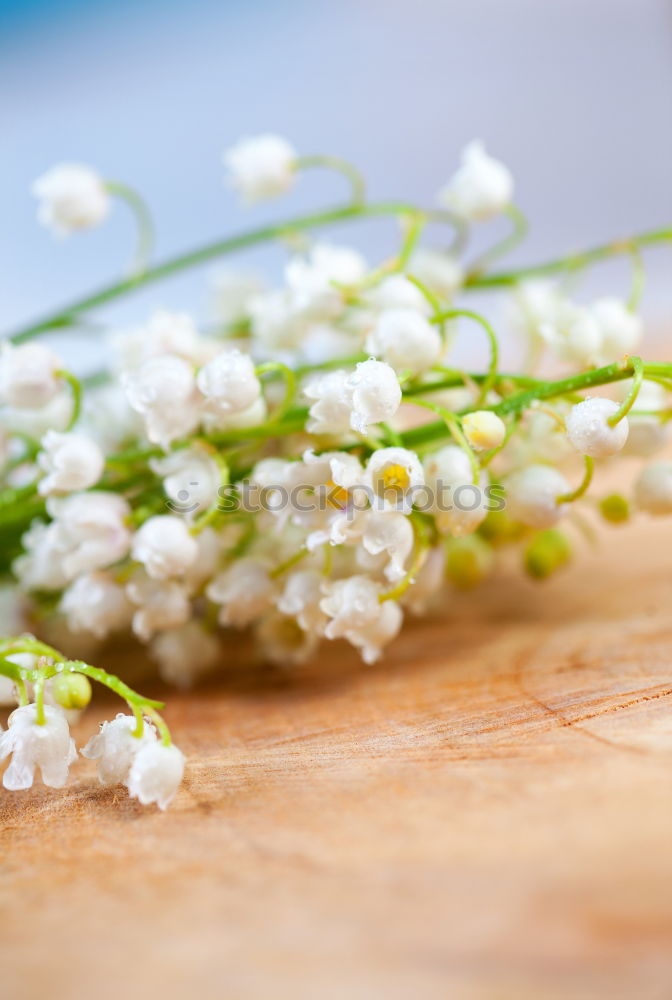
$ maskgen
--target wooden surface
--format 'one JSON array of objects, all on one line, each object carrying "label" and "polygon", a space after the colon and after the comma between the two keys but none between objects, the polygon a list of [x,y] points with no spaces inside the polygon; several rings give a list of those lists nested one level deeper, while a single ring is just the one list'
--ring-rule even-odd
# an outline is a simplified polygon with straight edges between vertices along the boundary
[{"label": "wooden surface", "polygon": [[[669,998],[672,994],[672,691],[670,528],[663,522],[613,531],[601,553],[586,553],[568,573],[539,587],[506,570],[476,594],[451,598],[440,618],[410,626],[383,663],[367,669],[343,646],[328,646],[318,662],[292,676],[253,667],[235,650],[221,683],[170,699],[168,721],[190,760],[185,786],[167,815],[131,803],[123,791],[99,788],[89,761],[76,765],[71,787],[0,795],[3,924],[0,967],[5,998],[137,997],[314,998]],[[78,727],[80,742],[114,706],[102,703]]]}]

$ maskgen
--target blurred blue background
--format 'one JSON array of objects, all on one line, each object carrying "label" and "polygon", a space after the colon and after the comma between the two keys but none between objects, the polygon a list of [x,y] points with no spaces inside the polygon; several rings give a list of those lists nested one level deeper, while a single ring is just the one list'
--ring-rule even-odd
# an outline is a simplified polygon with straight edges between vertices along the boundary
[{"label": "blurred blue background", "polygon": [[[133,238],[132,222],[121,205],[102,229],[59,243],[37,224],[29,183],[56,160],[91,162],[108,177],[128,181],[144,193],[157,219],[160,257],[271,218],[338,200],[342,183],[315,171],[282,204],[243,210],[223,184],[221,151],[242,133],[272,130],[287,134],[302,153],[331,151],[349,158],[365,169],[373,197],[405,197],[429,204],[455,166],[460,147],[472,137],[483,137],[491,151],[510,165],[517,180],[517,201],[533,222],[530,239],[513,260],[523,263],[640,230],[672,223],[672,13],[666,0],[344,0],[114,0],[24,0],[20,3],[0,2],[0,95],[4,142],[0,204],[1,328],[9,329],[114,277],[129,259]],[[105,314],[119,321],[137,320],[152,305],[191,307],[203,312],[204,272],[160,285]],[[669,316],[672,305],[672,249],[650,252],[646,309],[651,317]],[[365,249],[382,255],[390,251],[390,231],[379,223],[360,234]],[[360,240],[353,226],[335,231],[335,238]],[[277,249],[261,256],[272,267],[281,260]],[[625,286],[626,269],[614,275]]]}]

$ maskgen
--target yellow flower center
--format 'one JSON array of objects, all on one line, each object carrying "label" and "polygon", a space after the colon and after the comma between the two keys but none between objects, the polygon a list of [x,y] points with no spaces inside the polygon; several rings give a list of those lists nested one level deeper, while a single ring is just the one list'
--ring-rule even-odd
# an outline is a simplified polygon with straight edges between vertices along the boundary
[{"label": "yellow flower center", "polygon": [[390,493],[394,493],[398,498],[410,485],[410,478],[408,470],[405,466],[397,463],[391,463],[380,472],[378,482],[378,492],[384,495]]}]

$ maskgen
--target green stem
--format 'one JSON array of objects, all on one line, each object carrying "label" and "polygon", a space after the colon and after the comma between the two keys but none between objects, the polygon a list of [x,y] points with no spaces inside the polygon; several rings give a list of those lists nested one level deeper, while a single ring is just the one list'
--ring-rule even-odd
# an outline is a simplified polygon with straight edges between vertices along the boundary
[{"label": "green stem", "polygon": [[510,204],[504,211],[512,223],[512,229],[503,239],[477,258],[467,272],[467,283],[485,272],[494,261],[509,253],[523,241],[528,231],[527,219],[515,205]]},{"label": "green stem", "polygon": [[55,374],[68,383],[71,390],[72,396],[73,407],[71,415],[65,430],[70,431],[78,421],[81,414],[82,396],[82,388],[80,380],[70,372],[66,370],[59,370]]},{"label": "green stem", "polygon": [[366,199],[366,186],[364,178],[360,171],[349,162],[338,157],[327,155],[309,155],[298,158],[295,163],[297,169],[316,168],[326,168],[337,172],[346,178],[351,188],[351,199],[353,205],[362,205]]},{"label": "green stem", "polygon": [[46,718],[44,708],[44,694],[45,674],[43,670],[38,668],[35,672],[36,676],[34,682],[34,687],[36,714],[35,719],[36,724],[41,726],[46,723]]},{"label": "green stem", "polygon": [[[452,436],[469,457],[475,484],[479,484],[480,468],[478,460],[462,429],[459,417],[454,413],[438,404],[424,400],[410,399],[411,403],[429,410],[440,415],[445,425]],[[405,447],[409,435],[401,434]]]},{"label": "green stem", "polygon": [[508,286],[528,278],[544,276],[563,271],[579,269],[612,256],[626,253],[659,243],[672,241],[672,227],[645,232],[623,240],[610,242],[581,253],[557,258],[542,264],[519,269],[491,274],[477,274],[469,276],[465,283],[465,287],[474,288],[482,288]]},{"label": "green stem", "polygon": [[136,278],[142,275],[147,268],[151,258],[154,242],[154,227],[152,217],[147,205],[138,192],[128,185],[114,181],[106,181],[105,186],[110,193],[124,201],[128,206],[135,217],[138,233],[136,250],[131,269],[131,275]]},{"label": "green stem", "polygon": [[454,318],[463,317],[471,319],[481,325],[489,339],[490,347],[490,362],[487,376],[482,384],[480,393],[476,405],[481,405],[486,398],[497,378],[499,359],[499,348],[496,336],[492,327],[486,319],[478,313],[472,311],[459,309],[451,309],[434,317],[432,322],[441,322]]},{"label": "green stem", "polygon": [[559,495],[556,499],[556,503],[570,503],[578,499],[584,495],[588,489],[593,477],[594,467],[594,459],[590,456],[584,456],[585,468],[583,479],[576,489],[565,494]]},{"label": "green stem", "polygon": [[363,218],[400,215],[418,212],[417,208],[402,202],[382,202],[365,205],[347,205],[299,217],[235,235],[174,257],[147,269],[141,276],[133,277],[111,284],[84,298],[80,299],[32,324],[9,334],[8,339],[15,344],[25,342],[58,326],[70,323],[73,316],[95,307],[102,305],[187,269],[242,249],[284,237],[289,233],[317,228],[333,223],[355,220]]},{"label": "green stem", "polygon": [[285,364],[277,361],[269,361],[258,366],[255,370],[257,376],[269,373],[276,373],[280,374],[284,377],[286,385],[285,397],[275,413],[273,414],[268,422],[271,425],[277,425],[289,411],[296,394],[297,383],[295,374],[293,370]]},{"label": "green stem", "polygon": [[638,396],[644,376],[644,363],[640,357],[631,357],[629,360],[633,367],[634,371],[632,385],[626,397],[619,408],[607,421],[609,426],[614,427],[630,412]]},{"label": "green stem", "polygon": [[161,737],[162,746],[171,746],[172,741],[169,729],[162,717],[151,707],[147,707],[147,713],[155,724]]}]

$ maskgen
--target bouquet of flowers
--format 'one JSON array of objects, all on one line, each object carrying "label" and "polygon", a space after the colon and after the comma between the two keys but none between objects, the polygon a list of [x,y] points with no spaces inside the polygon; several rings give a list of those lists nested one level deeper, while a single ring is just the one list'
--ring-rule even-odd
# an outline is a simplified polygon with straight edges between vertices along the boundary
[{"label": "bouquet of flowers", "polygon": [[[242,139],[224,157],[231,183],[248,203],[288,193],[303,169],[335,169],[349,182],[351,197],[337,207],[250,231],[155,265],[150,262],[152,220],[138,193],[81,164],[59,164],[35,182],[40,221],[61,235],[102,224],[116,198],[125,200],[138,218],[138,251],[131,275],[4,339],[0,361],[0,530],[3,573],[12,580],[23,618],[0,646],[3,701],[19,701],[0,740],[0,756],[13,756],[4,776],[5,788],[29,788],[37,766],[46,784],[61,787],[76,754],[66,715],[87,705],[93,679],[121,695],[131,711],[105,724],[81,752],[96,759],[102,783],[124,783],[141,802],[170,803],[185,765],[154,702],[90,663],[92,644],[126,629],[146,643],[164,679],[185,688],[222,661],[222,630],[250,628],[266,658],[286,666],[311,656],[321,641],[344,638],[372,663],[399,632],[405,614],[423,614],[439,600],[446,580],[468,587],[487,573],[500,546],[519,545],[527,573],[545,579],[568,561],[572,548],[562,522],[571,524],[581,503],[591,503],[612,524],[626,521],[633,507],[652,515],[672,514],[672,461],[649,461],[668,441],[672,363],[645,363],[638,355],[644,246],[672,239],[672,229],[656,231],[518,271],[497,270],[497,261],[523,238],[527,224],[514,203],[510,170],[474,141],[431,210],[403,202],[370,202],[358,171],[335,157],[301,155],[280,135]],[[87,328],[92,310],[189,267],[274,239],[288,251],[282,287],[266,289],[256,274],[228,269],[215,274],[216,321],[203,328],[189,314],[157,311],[135,329],[111,331],[109,367],[84,378],[67,368],[40,336],[60,328]],[[372,265],[353,247],[311,239],[315,230],[387,215],[398,223],[398,243],[390,257]],[[503,288],[510,290],[509,319],[527,347],[524,371],[502,371],[498,335],[491,320],[468,307],[471,291]],[[630,255],[633,278],[628,295],[579,304],[569,293],[584,267],[613,254]],[[595,466],[623,452],[646,459],[631,490],[594,499],[588,493]],[[470,228],[505,215],[511,231],[477,259],[467,259]],[[452,362],[454,340],[467,328],[481,336],[487,364],[467,372]],[[550,356],[554,377],[540,370]]]}]

